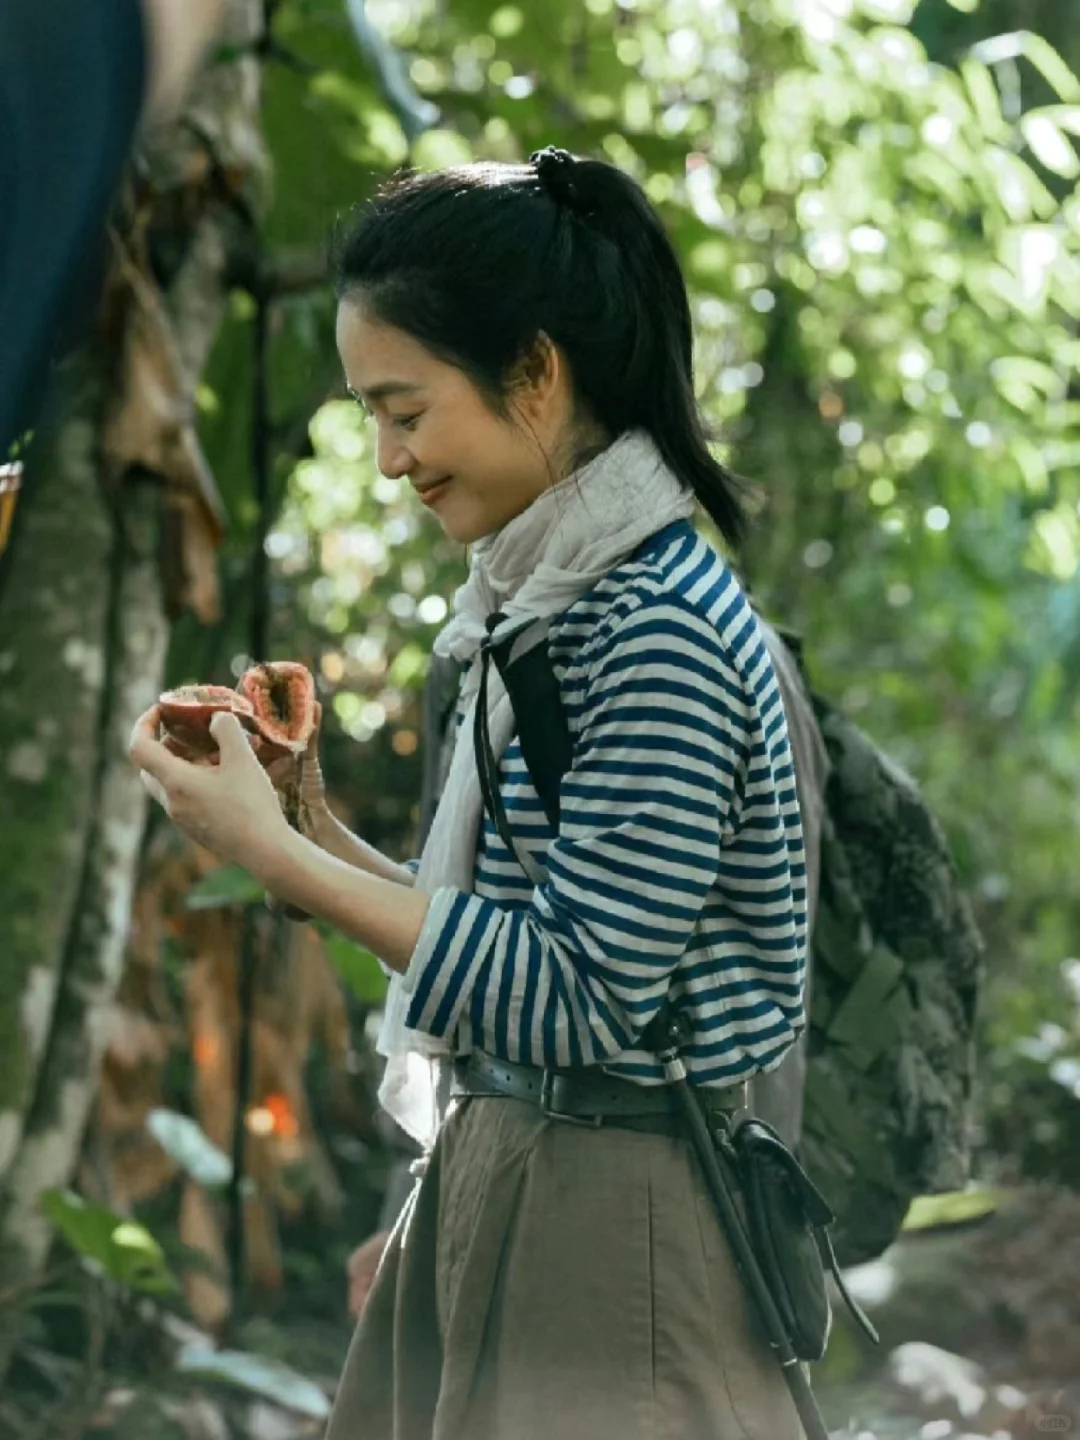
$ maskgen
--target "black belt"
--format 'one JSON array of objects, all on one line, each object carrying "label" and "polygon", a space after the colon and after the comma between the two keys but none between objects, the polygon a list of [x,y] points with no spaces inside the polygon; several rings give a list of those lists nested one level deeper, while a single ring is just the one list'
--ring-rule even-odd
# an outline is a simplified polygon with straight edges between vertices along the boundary
[{"label": "black belt", "polygon": [[[594,1127],[606,1124],[653,1133],[682,1134],[681,1116],[668,1085],[642,1085],[605,1073],[599,1066],[569,1070],[545,1068],[499,1060],[479,1050],[455,1062],[453,1094],[478,1098],[509,1098],[534,1104],[549,1118]],[[742,1083],[722,1088],[700,1087],[696,1090],[709,1117],[726,1118],[747,1105],[747,1086]]]}]

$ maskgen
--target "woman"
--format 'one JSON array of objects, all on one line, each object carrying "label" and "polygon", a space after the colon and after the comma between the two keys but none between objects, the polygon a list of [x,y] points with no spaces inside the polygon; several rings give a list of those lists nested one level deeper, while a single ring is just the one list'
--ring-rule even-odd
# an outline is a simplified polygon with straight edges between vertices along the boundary
[{"label": "woman", "polygon": [[[181,826],[225,858],[242,861],[277,897],[330,921],[371,948],[394,974],[381,1045],[388,1058],[385,1103],[417,1136],[429,1139],[437,1121],[417,1076],[434,1057],[457,1092],[381,1266],[350,1351],[329,1433],[332,1439],[605,1440],[786,1440],[800,1429],[777,1366],[750,1314],[715,1217],[641,1034],[666,998],[689,1020],[688,1069],[711,1110],[736,1109],[748,1078],[776,1066],[800,1030],[806,923],[804,851],[783,709],[761,632],[732,572],[689,523],[696,500],[734,543],[741,517],[731,478],[709,455],[693,398],[690,307],[674,251],[639,187],[615,168],[547,149],[525,166],[481,166],[396,180],[359,214],[339,253],[337,339],[350,389],[376,422],[380,470],[407,478],[450,536],[473,547],[469,576],[435,649],[463,661],[462,721],[443,797],[419,866],[399,866],[340,830],[323,811],[308,840],[287,829],[271,789],[231,716],[214,720],[223,761],[214,771],[187,766],[157,745],[153,710],[137,726],[131,753]],[[486,619],[497,611],[497,637],[522,626],[545,633],[574,743],[554,835],[523,766],[508,702],[493,670],[486,712],[509,835],[484,814],[471,736]]]}]

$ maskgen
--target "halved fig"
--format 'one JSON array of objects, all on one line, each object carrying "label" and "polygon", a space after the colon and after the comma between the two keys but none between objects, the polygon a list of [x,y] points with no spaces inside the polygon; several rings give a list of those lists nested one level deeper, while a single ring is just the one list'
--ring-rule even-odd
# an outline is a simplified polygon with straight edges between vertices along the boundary
[{"label": "halved fig", "polygon": [[[287,821],[296,831],[305,832],[305,809],[300,789],[301,759],[315,729],[316,705],[315,680],[308,668],[299,662],[280,661],[262,663],[249,668],[240,678],[237,689],[250,704],[260,736],[259,759],[265,766],[291,755],[293,763],[275,782]],[[291,920],[304,921],[312,918],[307,912],[290,904],[273,901],[270,905]]]},{"label": "halved fig", "polygon": [[265,764],[289,754],[301,755],[307,747],[315,726],[316,695],[314,678],[306,666],[297,662],[279,661],[258,664],[245,671],[238,683],[237,690],[249,704],[263,744],[260,748],[260,758]]},{"label": "halved fig", "polygon": [[249,734],[249,739],[256,749],[260,744],[253,708],[245,697],[226,687],[213,685],[189,685],[166,691],[159,697],[160,733],[166,748],[185,759],[197,760],[216,754],[218,747],[209,729],[213,716],[223,710],[235,714]]}]

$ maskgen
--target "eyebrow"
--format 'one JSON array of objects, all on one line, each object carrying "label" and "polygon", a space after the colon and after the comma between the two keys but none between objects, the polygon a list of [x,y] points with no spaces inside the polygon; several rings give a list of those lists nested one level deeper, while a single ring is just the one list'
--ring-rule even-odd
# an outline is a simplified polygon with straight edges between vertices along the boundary
[{"label": "eyebrow", "polygon": [[407,382],[394,380],[389,380],[375,385],[364,391],[358,391],[350,385],[346,386],[349,395],[363,405],[386,398],[392,395],[416,393],[421,390],[421,386]]}]

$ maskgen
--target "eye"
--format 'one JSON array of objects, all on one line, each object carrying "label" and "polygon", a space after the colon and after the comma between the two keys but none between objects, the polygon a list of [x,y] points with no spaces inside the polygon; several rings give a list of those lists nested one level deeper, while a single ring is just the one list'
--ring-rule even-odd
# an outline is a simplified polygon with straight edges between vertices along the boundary
[{"label": "eye", "polygon": [[398,428],[410,432],[415,431],[422,412],[411,416],[403,417],[393,417],[393,424]]}]

